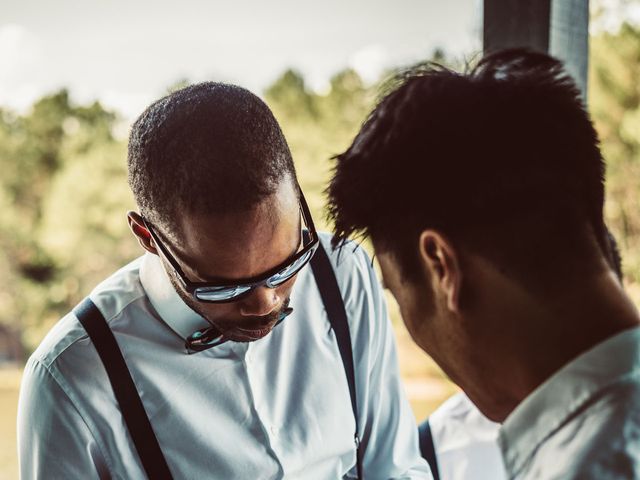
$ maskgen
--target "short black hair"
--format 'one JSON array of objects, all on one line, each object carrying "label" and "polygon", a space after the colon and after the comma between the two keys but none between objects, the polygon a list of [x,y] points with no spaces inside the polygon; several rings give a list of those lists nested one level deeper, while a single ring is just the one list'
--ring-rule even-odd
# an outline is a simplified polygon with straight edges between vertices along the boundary
[{"label": "short black hair", "polygon": [[394,78],[392,90],[374,108],[349,148],[337,157],[333,177],[327,191],[329,199],[329,217],[335,224],[334,247],[355,234],[372,238],[375,245],[395,254],[405,277],[418,277],[418,235],[423,229],[434,228],[450,236],[453,241],[504,261],[515,269],[527,272],[546,262],[550,254],[565,267],[569,257],[596,247],[610,259],[609,244],[603,219],[604,185],[604,166],[596,133],[583,104],[580,92],[560,61],[545,54],[524,49],[509,49],[486,56],[463,74],[431,63],[410,68]]},{"label": "short black hair", "polygon": [[130,133],[128,149],[128,176],[131,189],[143,216],[172,234],[176,234],[176,219],[181,215],[192,213],[211,214],[246,211],[274,192],[287,175],[295,182],[295,171],[289,147],[277,122],[269,108],[260,98],[243,88],[223,83],[207,82],[189,86],[171,93],[149,106],[135,122]]}]

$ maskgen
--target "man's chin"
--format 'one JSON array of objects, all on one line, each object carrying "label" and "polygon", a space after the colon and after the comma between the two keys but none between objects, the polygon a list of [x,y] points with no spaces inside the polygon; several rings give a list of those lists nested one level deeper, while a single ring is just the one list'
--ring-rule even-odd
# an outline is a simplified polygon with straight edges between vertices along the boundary
[{"label": "man's chin", "polygon": [[252,342],[265,337],[272,331],[275,326],[276,322],[271,322],[264,327],[256,329],[247,329],[238,327],[234,327],[224,332],[224,336],[231,341],[238,342]]},{"label": "man's chin", "polygon": [[[224,337],[231,341],[238,342],[251,342],[262,339],[271,333],[275,326],[279,324],[292,310],[289,306],[289,299],[287,298],[282,307],[276,313],[272,313],[264,317],[256,317],[235,322],[228,322],[222,325],[218,324],[218,328],[222,333]],[[212,320],[208,320],[213,324]]]}]

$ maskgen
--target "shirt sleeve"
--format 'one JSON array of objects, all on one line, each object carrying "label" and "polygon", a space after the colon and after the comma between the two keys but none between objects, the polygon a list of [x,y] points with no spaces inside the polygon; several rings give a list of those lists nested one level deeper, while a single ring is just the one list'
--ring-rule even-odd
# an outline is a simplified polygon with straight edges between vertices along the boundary
[{"label": "shirt sleeve", "polygon": [[20,476],[22,480],[42,479],[65,480],[77,478],[90,479],[104,479],[111,478],[99,447],[86,424],[72,401],[48,369],[40,362],[32,357],[27,364],[24,370],[18,405],[17,432]]},{"label": "shirt sleeve", "polygon": [[357,248],[357,268],[364,283],[357,289],[354,285],[348,286],[348,296],[345,302],[350,317],[351,329],[357,336],[353,340],[357,382],[358,397],[361,441],[364,450],[363,467],[367,479],[433,479],[430,468],[420,454],[416,421],[404,391],[399,372],[395,339],[383,293],[369,257],[362,248]]}]

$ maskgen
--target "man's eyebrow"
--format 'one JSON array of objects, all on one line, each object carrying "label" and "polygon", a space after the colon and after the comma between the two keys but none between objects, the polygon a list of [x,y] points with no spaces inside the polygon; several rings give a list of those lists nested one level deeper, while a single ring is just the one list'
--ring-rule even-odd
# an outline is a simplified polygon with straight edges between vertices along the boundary
[{"label": "man's eyebrow", "polygon": [[205,283],[223,283],[232,282],[234,281],[226,278],[213,276],[204,274],[198,270],[196,268],[192,267],[193,272],[196,274],[200,282]]},{"label": "man's eyebrow", "polygon": [[[237,279],[233,279],[215,276],[204,274],[195,267],[190,267],[192,270],[199,278],[201,283],[218,283],[235,284],[239,281],[243,280],[247,277]],[[285,262],[292,258],[298,251],[300,246],[304,244],[304,239],[301,232],[298,243],[294,249],[294,251],[282,262]],[[264,272],[260,274],[255,275],[252,277],[258,277],[280,264],[277,264],[272,267]]]},{"label": "man's eyebrow", "polygon": [[[174,251],[172,254],[177,261],[182,264],[181,267],[184,271],[186,266],[192,274],[197,275],[197,282],[202,283],[224,283],[230,280],[218,277],[205,274],[193,265],[196,263],[194,259],[184,252],[174,247]],[[186,274],[188,272],[183,272]]]}]

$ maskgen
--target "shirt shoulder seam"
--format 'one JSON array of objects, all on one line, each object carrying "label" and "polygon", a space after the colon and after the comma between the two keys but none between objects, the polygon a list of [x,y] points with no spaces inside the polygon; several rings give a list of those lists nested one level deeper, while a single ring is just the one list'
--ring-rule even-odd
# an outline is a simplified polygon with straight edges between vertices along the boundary
[{"label": "shirt shoulder seam", "polygon": [[[49,361],[45,361],[44,355],[36,355],[35,360],[49,370],[50,366],[54,364],[67,350],[82,340],[89,338],[88,332],[84,331],[83,335],[80,335],[57,353],[56,355],[49,359]],[[147,295],[143,293],[137,296],[136,296],[129,301],[117,312],[107,318],[104,316],[99,308],[98,309],[105,319],[107,324],[122,314],[130,304],[146,296]],[[78,318],[73,311],[71,312],[76,320],[84,330]]]},{"label": "shirt shoulder seam", "polygon": [[114,469],[110,459],[105,453],[105,451],[82,412],[77,404],[67,390],[63,385],[56,374],[46,365],[37,358],[33,360],[42,367],[60,389],[76,412],[86,427],[89,433],[95,442],[106,465],[112,478],[117,478],[114,473]]}]

